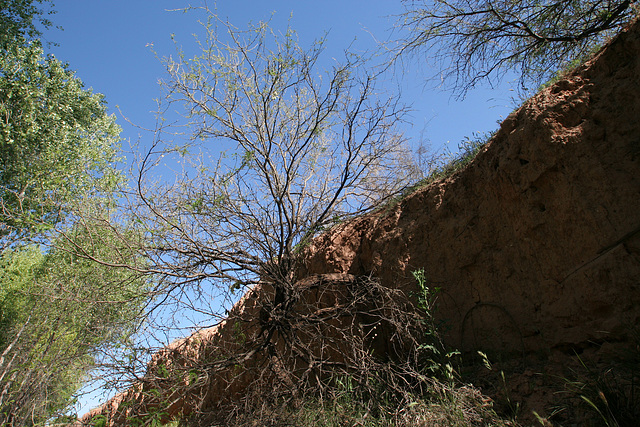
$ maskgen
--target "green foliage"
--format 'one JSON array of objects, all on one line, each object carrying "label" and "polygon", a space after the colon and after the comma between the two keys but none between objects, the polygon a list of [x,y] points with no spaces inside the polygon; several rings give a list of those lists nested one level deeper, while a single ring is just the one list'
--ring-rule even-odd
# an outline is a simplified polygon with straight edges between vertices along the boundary
[{"label": "green foliage", "polygon": [[[98,265],[69,251],[69,243],[59,242],[59,246],[46,252],[37,246],[24,246],[3,251],[0,260],[0,349],[4,351],[0,364],[0,389],[4,391],[0,401],[0,422],[18,425],[28,419],[35,423],[44,422],[53,415],[62,413],[73,402],[72,398],[97,361],[98,351],[108,344],[125,341],[132,331],[132,324],[146,300],[147,283],[130,272]],[[135,254],[116,251],[103,244],[98,250],[102,251],[101,258],[122,263],[122,257],[131,257]],[[110,236],[102,235],[105,242]]]},{"label": "green foliage", "polygon": [[455,350],[451,351],[447,349],[440,335],[438,322],[436,320],[434,314],[437,308],[438,293],[442,290],[438,287],[429,287],[427,281],[423,268],[412,272],[418,286],[417,301],[418,305],[423,311],[424,316],[422,321],[425,326],[425,339],[418,349],[423,351],[426,355],[423,369],[431,376],[438,379],[453,382],[457,375],[455,370],[456,358],[461,353]]},{"label": "green foliage", "polygon": [[102,415],[98,415],[93,417],[91,421],[92,425],[92,427],[105,427],[107,426],[107,422],[108,420],[106,416]]},{"label": "green foliage", "polygon": [[[419,307],[423,309],[427,317],[432,320],[434,308],[436,308],[437,296],[442,289],[438,287],[430,288],[427,284],[427,280],[423,269],[412,271],[412,274],[416,280],[418,289],[419,291],[417,296]],[[436,333],[435,328],[431,327],[430,330],[431,333]],[[433,326],[431,321],[429,326]]]},{"label": "green foliage", "polygon": [[61,63],[51,56],[45,58],[42,49],[35,43],[25,44],[15,43],[0,53],[0,237],[15,239],[30,233],[42,232],[63,220],[72,203],[93,194],[112,191],[121,178],[112,165],[117,161],[117,143],[120,130],[113,116],[108,115],[101,95],[85,90],[81,81]]},{"label": "green foliage", "polygon": [[48,0],[0,0],[0,426],[41,425],[47,422],[62,422],[70,416],[63,414],[75,402],[75,396],[91,369],[99,364],[110,346],[125,346],[148,299],[149,282],[134,269],[144,263],[132,244],[140,235],[120,221],[104,226],[112,216],[116,190],[124,177],[115,167],[118,157],[119,130],[114,117],[107,114],[102,95],[86,90],[74,73],[52,56],[45,57],[39,40],[40,26],[50,27],[42,5]]},{"label": "green foliage", "polygon": [[45,28],[51,27],[52,22],[44,16],[49,15],[55,12],[41,8],[37,4],[49,3],[51,0],[0,0],[0,49],[4,48],[16,40],[30,40],[37,39],[41,34],[38,24]]}]

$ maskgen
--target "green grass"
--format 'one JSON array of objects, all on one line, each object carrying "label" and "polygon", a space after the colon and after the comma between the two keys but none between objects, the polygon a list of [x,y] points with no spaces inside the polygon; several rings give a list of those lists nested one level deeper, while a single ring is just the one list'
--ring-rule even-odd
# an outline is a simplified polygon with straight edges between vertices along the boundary
[{"label": "green grass", "polygon": [[497,131],[478,133],[474,134],[471,138],[466,138],[458,144],[458,151],[452,152],[447,150],[442,153],[434,155],[422,165],[424,177],[419,180],[415,183],[406,187],[401,193],[380,207],[375,211],[386,213],[404,199],[418,190],[436,182],[443,180],[452,176],[466,167],[476,156],[479,152],[491,139]]},{"label": "green grass", "polygon": [[305,427],[309,426],[326,427],[360,426],[365,427],[431,427],[517,426],[513,421],[498,416],[493,409],[491,401],[471,386],[453,386],[433,381],[428,395],[417,396],[412,400],[399,405],[391,402],[378,401],[375,397],[369,401],[358,401],[345,394],[331,400],[308,400],[296,407],[267,408],[258,405],[260,410],[242,413],[231,420],[227,420],[222,424],[207,424],[211,427],[224,425],[230,427],[266,426],[275,427]]}]

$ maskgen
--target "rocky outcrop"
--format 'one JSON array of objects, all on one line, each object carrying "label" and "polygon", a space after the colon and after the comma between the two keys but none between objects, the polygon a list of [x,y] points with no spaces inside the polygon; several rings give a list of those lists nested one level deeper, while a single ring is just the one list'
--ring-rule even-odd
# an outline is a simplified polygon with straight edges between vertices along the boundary
[{"label": "rocky outcrop", "polygon": [[[552,362],[566,360],[557,356],[595,352],[605,363],[625,348],[634,347],[633,335],[640,320],[640,25],[636,23],[585,65],[534,96],[504,121],[496,135],[466,169],[444,180],[424,187],[395,204],[337,226],[317,238],[305,250],[299,277],[336,273],[330,281],[303,282],[300,289],[310,290],[303,299],[306,314],[320,313],[336,304],[344,304],[345,296],[333,300],[329,293],[352,285],[358,276],[376,276],[383,286],[410,292],[416,288],[412,272],[423,268],[429,285],[441,288],[438,313],[447,343],[470,354],[479,349],[499,360],[522,359],[534,353]],[[233,352],[248,338],[239,339],[235,324],[229,320],[214,330],[205,330],[171,346],[155,357],[149,372],[157,372],[157,366],[172,363],[188,372],[191,361]],[[177,394],[170,407],[173,414],[188,413],[190,405],[211,406],[234,394],[242,394],[245,381],[231,375],[197,379],[199,401]],[[234,310],[248,315],[246,332],[253,343],[264,332],[258,295],[246,296]],[[140,400],[144,390],[138,388],[91,413],[117,412],[122,401]]]}]

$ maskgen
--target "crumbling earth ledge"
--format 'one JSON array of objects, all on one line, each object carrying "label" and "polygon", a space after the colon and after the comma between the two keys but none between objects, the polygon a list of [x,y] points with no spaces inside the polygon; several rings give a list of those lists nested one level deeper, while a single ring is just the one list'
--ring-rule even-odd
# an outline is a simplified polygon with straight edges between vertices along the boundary
[{"label": "crumbling earth ledge", "polygon": [[[478,349],[497,359],[526,361],[531,354],[558,365],[577,354],[606,365],[637,344],[634,339],[640,320],[640,26],[637,21],[588,62],[538,94],[505,119],[496,135],[463,172],[421,189],[395,205],[337,226],[314,240],[305,250],[299,277],[332,273],[337,281],[373,274],[383,286],[408,291],[415,286],[411,272],[424,268],[428,281],[442,289],[437,316],[446,326],[443,332],[449,345],[471,354]],[[213,330],[206,330],[173,344],[156,356],[156,362],[179,352],[208,352],[210,343],[229,352],[238,350],[229,322]],[[196,404],[214,405],[222,396],[229,396],[228,378],[218,376],[201,383],[207,397]],[[123,403],[141,391],[131,389],[81,418],[87,424],[95,414],[116,413]],[[254,297],[246,296],[234,310],[259,318]],[[172,411],[181,411],[192,403],[187,396],[177,396]],[[544,417],[548,408],[524,405],[527,411],[535,410]],[[116,419],[112,418],[112,425],[124,425]],[[242,394],[241,387],[231,393]]]},{"label": "crumbling earth ledge", "polygon": [[505,119],[496,135],[463,172],[414,193],[383,213],[368,215],[339,226],[316,239],[305,252],[304,274],[335,272],[376,275],[386,286],[409,285],[412,271],[423,268],[430,282],[444,289],[438,316],[450,323],[448,338],[451,345],[468,350],[489,346],[518,353],[561,348],[577,348],[595,343],[626,341],[631,327],[640,320],[640,109],[640,26],[637,22],[591,60],[549,88],[544,89]]}]

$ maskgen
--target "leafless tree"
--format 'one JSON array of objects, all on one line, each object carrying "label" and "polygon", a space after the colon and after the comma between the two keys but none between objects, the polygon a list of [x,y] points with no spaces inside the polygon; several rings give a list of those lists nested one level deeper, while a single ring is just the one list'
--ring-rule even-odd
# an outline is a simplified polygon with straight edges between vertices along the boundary
[{"label": "leafless tree", "polygon": [[493,82],[513,70],[521,76],[520,83],[524,86],[533,83],[535,87],[571,61],[577,58],[582,58],[626,25],[638,12],[637,2],[630,0],[530,0],[522,1],[498,0],[405,0],[405,12],[398,16],[397,28],[403,35],[393,49],[396,56],[408,53],[425,57],[435,62],[435,66],[442,71],[442,77],[451,80],[456,90],[461,94],[481,81]]},{"label": "leafless tree", "polygon": [[[167,336],[161,342],[186,334],[189,326],[199,328],[223,322],[231,305],[255,286],[269,286],[274,290],[263,309],[273,313],[288,310],[297,298],[296,283],[300,280],[297,262],[301,248],[316,234],[351,216],[362,214],[400,192],[414,174],[399,126],[408,110],[399,103],[398,96],[382,90],[379,76],[369,71],[366,58],[346,51],[342,60],[333,59],[327,70],[320,66],[326,42],[319,39],[307,49],[302,48],[293,29],[278,35],[263,21],[242,30],[208,12],[204,37],[198,40],[199,53],[189,59],[179,48],[174,56],[163,59],[167,72],[162,110],[152,147],[139,159],[136,190],[121,199],[123,216],[118,221],[139,226],[137,243],[124,235],[118,245],[133,250],[146,264],[114,264],[93,256],[82,241],[74,240],[75,250],[82,257],[116,269],[122,268],[153,277],[152,303],[149,308],[157,313],[159,331],[174,319],[187,330],[165,330]],[[118,224],[108,224],[87,212],[80,214],[89,229],[118,230]],[[139,368],[150,360],[142,357]],[[191,323],[184,319],[190,316],[197,318]]]},{"label": "leafless tree", "polygon": [[[297,281],[295,263],[297,250],[318,232],[347,217],[363,213],[401,190],[414,170],[404,167],[408,153],[398,126],[407,110],[399,104],[397,96],[388,94],[379,87],[378,76],[368,73],[364,57],[346,52],[343,61],[335,60],[329,70],[321,70],[318,62],[324,50],[324,40],[316,41],[307,51],[298,45],[296,34],[290,29],[283,34],[275,34],[265,22],[240,30],[212,15],[205,26],[206,36],[199,43],[201,53],[188,60],[181,51],[165,60],[168,77],[164,83],[167,93],[166,111],[180,110],[190,137],[185,144],[167,140],[170,131],[160,127],[154,146],[141,161],[137,195],[138,204],[132,208],[137,221],[145,224],[149,244],[144,248],[145,256],[151,260],[150,272],[161,276],[166,287],[181,291],[190,285],[215,287],[226,293],[238,289],[245,290],[258,283],[269,283],[277,288],[274,305],[286,304],[287,290]],[[168,163],[181,166],[173,182],[153,181],[158,166]]]}]

